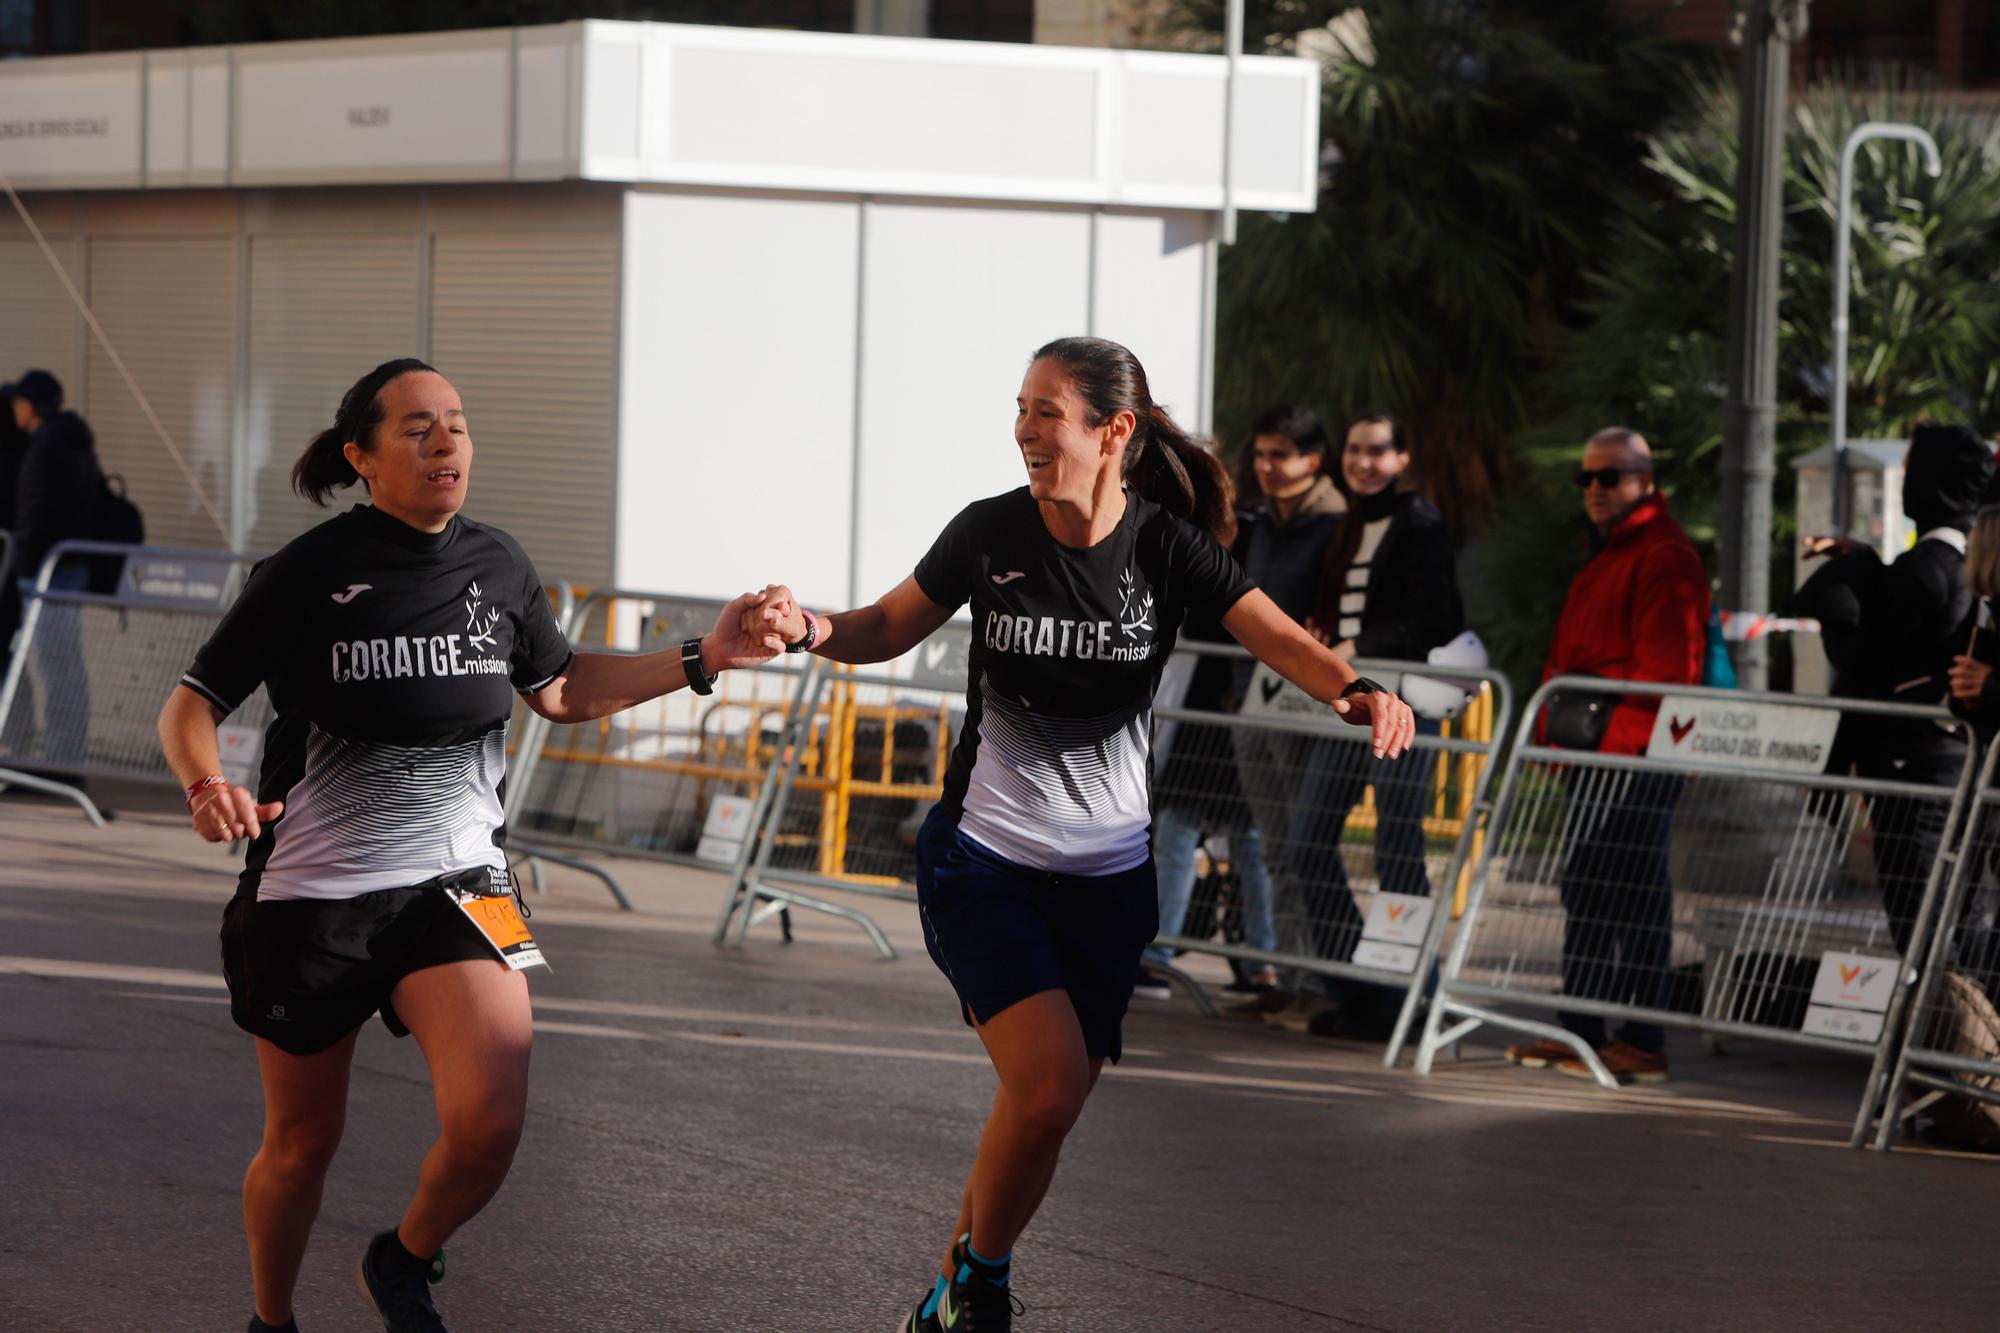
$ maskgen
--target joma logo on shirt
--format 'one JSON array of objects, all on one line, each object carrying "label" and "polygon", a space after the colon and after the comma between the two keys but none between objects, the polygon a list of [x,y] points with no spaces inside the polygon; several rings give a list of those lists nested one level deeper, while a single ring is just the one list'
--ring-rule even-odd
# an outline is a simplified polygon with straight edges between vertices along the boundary
[{"label": "joma logo on shirt", "polygon": [[1083,621],[1043,616],[1012,615],[997,611],[988,611],[984,625],[984,644],[990,650],[1024,655],[1127,662],[1146,660],[1153,655],[1155,643],[1113,643],[1113,637],[1122,627],[1113,621]]}]

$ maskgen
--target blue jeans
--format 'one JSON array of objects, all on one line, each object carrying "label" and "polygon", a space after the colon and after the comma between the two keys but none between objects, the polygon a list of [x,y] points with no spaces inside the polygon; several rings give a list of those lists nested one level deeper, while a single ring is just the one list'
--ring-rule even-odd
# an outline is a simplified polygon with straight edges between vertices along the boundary
[{"label": "blue jeans", "polygon": [[[1243,786],[1264,841],[1264,854],[1274,882],[1275,914],[1281,952],[1340,961],[1348,960],[1365,924],[1348,885],[1340,838],[1349,814],[1370,781],[1377,785],[1377,858],[1385,891],[1427,895],[1430,889],[1424,866],[1421,822],[1436,752],[1412,749],[1397,761],[1375,760],[1362,741],[1335,741],[1294,733],[1245,730],[1235,736]],[[1319,983],[1314,975],[1291,970],[1282,982],[1289,990]],[[1438,723],[1418,718],[1418,730],[1436,735]],[[1341,986],[1325,985],[1328,992],[1342,998]]]},{"label": "blue jeans", "polygon": [[[1196,879],[1195,852],[1205,830],[1192,814],[1168,804],[1156,810],[1152,834],[1159,900],[1160,934],[1180,935]],[[1254,826],[1234,833],[1231,843],[1241,894],[1241,908],[1246,947],[1274,952],[1277,941],[1271,913],[1271,883],[1262,858],[1261,840]],[[1164,966],[1172,963],[1173,951],[1156,943],[1146,950],[1142,961],[1149,966]]]},{"label": "blue jeans", "polygon": [[[42,606],[32,641],[31,673],[42,712],[41,757],[58,770],[84,763],[91,699],[88,677],[83,661],[81,619],[76,603],[52,600]],[[74,558],[52,570],[49,591],[82,592],[88,588],[89,570],[83,562]],[[35,584],[24,578],[20,583],[24,621],[34,598]]]}]

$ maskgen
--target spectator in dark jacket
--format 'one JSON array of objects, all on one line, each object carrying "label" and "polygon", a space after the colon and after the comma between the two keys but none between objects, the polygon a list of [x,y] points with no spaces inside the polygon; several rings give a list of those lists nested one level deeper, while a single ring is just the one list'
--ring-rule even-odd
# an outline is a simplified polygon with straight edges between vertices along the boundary
[{"label": "spectator in dark jacket", "polygon": [[14,559],[17,578],[33,579],[48,551],[59,541],[90,537],[101,474],[95,452],[94,435],[80,416],[62,409],[62,385],[48,371],[30,370],[12,385],[0,386],[0,392],[12,397],[15,422],[29,436],[17,486],[15,535],[20,544]]},{"label": "spectator in dark jacket", "polygon": [[[1994,473],[1993,449],[1968,427],[1927,425],[1916,428],[1904,463],[1903,508],[1918,530],[1915,544],[1885,568],[1873,549],[1844,538],[1809,538],[1807,555],[1832,557],[1797,593],[1794,605],[1826,620],[1825,639],[1838,696],[1935,705],[1948,699],[1954,657],[1964,653],[1974,600],[1965,573],[1968,531]],[[1925,886],[1943,840],[1947,812],[1944,801],[1878,796],[1870,801],[1873,855],[1893,938],[1900,952],[1909,952]],[[1842,728],[1839,748],[1864,777],[1947,786],[1956,782],[1968,755],[1964,738],[1921,720],[1855,718]]]},{"label": "spectator in dark jacket", "polygon": [[28,437],[15,420],[10,398],[0,403],[0,530],[8,534],[9,540],[0,546],[0,679],[4,676],[10,656],[12,640],[19,623],[19,597],[14,578],[12,551],[17,519],[17,494],[20,470],[27,449]]},{"label": "spectator in dark jacket", "polygon": [[[62,386],[46,370],[30,370],[0,392],[12,398],[15,422],[30,438],[17,486],[14,573],[24,601],[36,584],[45,555],[60,541],[90,537],[102,480],[91,430],[77,414],[63,410]],[[35,629],[33,658],[37,689],[43,704],[42,754],[51,768],[73,767],[84,763],[90,699],[77,614],[71,610],[43,616]],[[87,589],[89,570],[84,560],[71,560],[51,573],[50,590],[77,592]]]},{"label": "spectator in dark jacket", "polygon": [[[1947,674],[1950,709],[1970,722],[1984,747],[2000,734],[2000,673],[1993,664],[2000,662],[2000,563],[2000,504],[1988,502],[1976,512],[1968,538],[1966,565],[1968,588],[1974,600],[1972,614],[1953,636],[1960,649]],[[2000,923],[1983,920],[1978,912],[1981,877],[2000,868],[2000,809],[1976,806],[1981,823],[1971,881],[1962,900],[1946,966],[1978,981],[1990,999],[2000,998]]]},{"label": "spectator in dark jacket", "polygon": [[[1655,487],[1650,448],[1637,432],[1610,427],[1588,440],[1576,480],[1583,494],[1594,550],[1568,591],[1542,678],[1576,674],[1683,685],[1700,681],[1711,593],[1699,556]],[[1673,815],[1684,782],[1677,774],[1589,771],[1570,773],[1569,849],[1558,881],[1565,920],[1562,948],[1562,991],[1567,996],[1664,1009],[1670,967],[1672,922],[1667,854]],[[1647,750],[1658,709],[1657,696],[1619,696],[1599,727],[1558,703],[1537,720],[1538,738],[1551,744],[1633,756]],[[1664,1031],[1653,1023],[1627,1022],[1610,1038],[1599,1015],[1563,1012],[1560,1023],[1591,1047],[1620,1082],[1660,1082],[1668,1075]],[[1527,1068],[1559,1067],[1563,1073],[1590,1078],[1591,1070],[1562,1043],[1547,1040],[1508,1047],[1507,1058]]]},{"label": "spectator in dark jacket", "polygon": [[[1247,451],[1260,501],[1241,512],[1235,550],[1247,573],[1274,602],[1303,626],[1310,619],[1323,555],[1339,531],[1346,502],[1326,467],[1328,438],[1320,418],[1308,408],[1286,406],[1269,409],[1256,420]],[[1298,955],[1312,955],[1309,919],[1296,865],[1294,826],[1302,811],[1320,803],[1332,764],[1321,752],[1339,744],[1284,732],[1239,729],[1234,733],[1237,765],[1270,880],[1277,951]],[[1331,1003],[1321,994],[1303,994],[1304,975],[1289,971],[1280,973],[1280,988],[1243,1006],[1243,1012],[1261,1012],[1273,1022],[1303,1031],[1312,1013]],[[1247,699],[1253,667],[1245,662],[1235,672],[1235,692]]]},{"label": "spectator in dark jacket", "polygon": [[[1310,628],[1342,655],[1419,662],[1466,628],[1449,533],[1435,505],[1400,485],[1412,455],[1404,423],[1390,413],[1371,410],[1349,424],[1341,456],[1341,482],[1349,507],[1341,530],[1323,558]],[[1346,961],[1360,939],[1365,919],[1351,892],[1341,848],[1342,830],[1366,787],[1373,786],[1376,798],[1375,863],[1382,892],[1429,896],[1422,818],[1430,796],[1435,752],[1414,748],[1397,761],[1376,760],[1363,746],[1336,745],[1339,773],[1308,817],[1313,822],[1298,844],[1309,860],[1300,866],[1319,947],[1326,956]],[[1318,1035],[1382,1041],[1390,1035],[1404,991],[1343,980],[1328,985],[1337,1007],[1312,1016],[1308,1029]],[[1418,717],[1418,732],[1438,735],[1440,719]]]}]

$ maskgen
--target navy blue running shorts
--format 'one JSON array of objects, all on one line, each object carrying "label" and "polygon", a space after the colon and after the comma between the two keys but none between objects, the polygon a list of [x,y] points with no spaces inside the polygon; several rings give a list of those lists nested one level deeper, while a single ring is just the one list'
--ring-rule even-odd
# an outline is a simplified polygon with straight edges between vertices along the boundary
[{"label": "navy blue running shorts", "polygon": [[925,819],[916,847],[919,908],[929,953],[954,987],[967,1022],[985,1023],[1017,1002],[1050,989],[1066,991],[1079,1018],[1089,1056],[1117,1061],[1121,1053],[1121,1026],[1136,980],[1141,954],[1158,932],[1156,875],[1151,859],[1127,871],[1101,876],[1061,875],[1013,863],[965,835],[940,806]]},{"label": "navy blue running shorts", "polygon": [[[395,1037],[409,1035],[389,1002],[397,982],[414,971],[451,962],[486,959],[505,967],[484,937],[434,881],[421,886],[373,891],[342,899],[260,900],[239,895],[226,905],[221,934],[222,962],[236,1025],[294,1055],[312,1055],[328,1049],[378,1012]],[[466,877],[484,891],[489,879],[484,869]]]}]

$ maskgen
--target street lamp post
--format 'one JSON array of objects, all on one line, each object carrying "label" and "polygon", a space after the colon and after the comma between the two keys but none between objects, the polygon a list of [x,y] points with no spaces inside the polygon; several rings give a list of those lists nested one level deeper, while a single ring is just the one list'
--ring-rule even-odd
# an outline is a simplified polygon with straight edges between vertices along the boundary
[{"label": "street lamp post", "polygon": [[1831,410],[1832,463],[1831,467],[1833,532],[1845,537],[1849,520],[1844,492],[1844,458],[1847,446],[1847,390],[1849,374],[1849,282],[1851,222],[1854,167],[1860,146],[1869,140],[1888,139],[1918,143],[1925,153],[1927,174],[1934,178],[1941,174],[1941,160],[1933,137],[1920,127],[1898,123],[1869,122],[1856,127],[1844,141],[1839,166],[1833,274],[1833,332]]},{"label": "street lamp post", "polygon": [[[1743,0],[1740,87],[1740,147],[1736,188],[1735,261],[1731,271],[1728,380],[1722,456],[1721,597],[1725,608],[1754,612],[1768,610],[1771,517],[1775,462],[1780,242],[1789,69],[1792,46],[1805,35],[1809,0]],[[1738,644],[1736,662],[1739,681],[1747,689],[1765,689],[1768,678],[1768,640],[1754,639]]]}]

